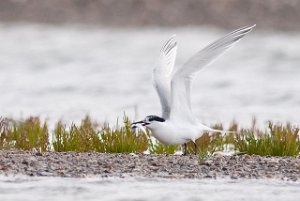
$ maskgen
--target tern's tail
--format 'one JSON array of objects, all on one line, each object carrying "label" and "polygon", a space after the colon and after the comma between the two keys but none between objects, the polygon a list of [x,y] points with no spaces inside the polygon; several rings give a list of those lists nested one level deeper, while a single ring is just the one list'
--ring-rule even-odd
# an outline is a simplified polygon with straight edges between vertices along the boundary
[{"label": "tern's tail", "polygon": [[203,131],[205,131],[209,133],[209,137],[210,136],[214,133],[221,133],[222,136],[224,136],[228,133],[231,133],[236,134],[236,131],[233,131],[221,130],[209,128],[208,128]]}]

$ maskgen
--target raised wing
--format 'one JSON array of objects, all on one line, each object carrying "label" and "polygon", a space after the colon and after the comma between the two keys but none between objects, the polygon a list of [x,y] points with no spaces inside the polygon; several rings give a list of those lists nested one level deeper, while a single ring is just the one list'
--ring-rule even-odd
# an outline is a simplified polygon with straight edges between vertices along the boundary
[{"label": "raised wing", "polygon": [[215,60],[219,56],[225,52],[253,29],[255,25],[249,26],[238,29],[217,40],[206,47],[197,53],[186,62],[181,68],[177,70],[172,78],[171,87],[171,94],[172,104],[171,109],[170,118],[174,120],[178,119],[178,120],[182,119],[187,120],[194,121],[195,119],[192,113],[191,108],[190,94],[191,88],[191,83],[193,79],[200,70]]},{"label": "raised wing", "polygon": [[171,75],[174,67],[177,51],[177,43],[175,37],[175,35],[172,35],[170,39],[167,41],[165,43],[162,47],[160,51],[160,55],[159,64],[153,71],[153,83],[159,97],[162,109],[162,117],[165,119],[169,118],[170,113],[171,97]]}]

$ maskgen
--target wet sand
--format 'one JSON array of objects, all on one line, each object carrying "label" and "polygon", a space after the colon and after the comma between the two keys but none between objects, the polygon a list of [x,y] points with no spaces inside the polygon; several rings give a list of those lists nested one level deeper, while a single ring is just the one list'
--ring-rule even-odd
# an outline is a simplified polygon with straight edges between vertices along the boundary
[{"label": "wet sand", "polygon": [[51,176],[58,177],[88,177],[92,176],[105,177],[118,177],[122,178],[127,177],[164,178],[177,179],[186,178],[199,179],[210,178],[214,179],[223,178],[237,179],[241,178],[264,179],[275,179],[296,181],[300,179],[300,157],[267,157],[243,155],[237,156],[215,156],[205,160],[199,160],[198,156],[162,155],[128,154],[79,153],[72,152],[56,153],[52,152],[40,153],[17,151],[0,151],[0,174],[5,175]]}]

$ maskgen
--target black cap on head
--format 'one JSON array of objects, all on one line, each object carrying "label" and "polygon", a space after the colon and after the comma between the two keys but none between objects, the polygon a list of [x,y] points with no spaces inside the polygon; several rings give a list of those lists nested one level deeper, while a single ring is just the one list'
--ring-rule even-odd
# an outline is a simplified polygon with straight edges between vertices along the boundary
[{"label": "black cap on head", "polygon": [[151,122],[152,121],[165,122],[165,119],[162,118],[154,115],[150,115],[146,117],[146,121],[147,120]]}]

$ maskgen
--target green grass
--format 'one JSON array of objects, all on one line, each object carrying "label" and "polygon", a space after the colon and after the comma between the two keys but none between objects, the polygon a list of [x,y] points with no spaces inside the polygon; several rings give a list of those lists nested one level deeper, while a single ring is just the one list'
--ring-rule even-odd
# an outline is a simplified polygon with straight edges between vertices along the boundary
[{"label": "green grass", "polygon": [[[181,145],[175,146],[168,146],[161,143],[150,137],[149,130],[146,135],[140,131],[134,133],[130,127],[130,121],[125,115],[122,122],[112,126],[107,123],[101,124],[95,122],[86,116],[79,125],[73,123],[69,126],[60,121],[57,122],[53,131],[49,131],[47,122],[43,122],[37,117],[30,117],[22,121],[18,121],[5,118],[0,118],[0,150],[11,150],[15,149],[20,150],[53,151],[62,152],[66,151],[87,152],[116,153],[142,153],[147,152],[153,154],[173,154],[177,151],[182,149]],[[228,130],[236,132],[223,136],[219,133],[213,133],[211,136],[206,133],[200,138],[196,140],[198,147],[198,153],[201,159],[212,154],[216,151],[223,151],[225,146],[231,144],[237,151],[249,154],[277,156],[294,156],[299,155],[300,150],[299,127],[293,126],[289,123],[283,124],[274,124],[269,121],[266,130],[260,130],[257,127],[254,119],[251,128],[239,128],[237,123],[233,122]],[[188,154],[194,154],[194,145],[190,142],[188,145]],[[216,124],[211,127],[223,130],[222,124]],[[50,134],[54,140],[49,140]]]},{"label": "green grass", "polygon": [[41,122],[39,118],[35,117],[31,117],[23,121],[16,121],[8,119],[0,118],[0,149],[17,149],[29,151],[31,150],[42,151],[49,151],[50,149],[49,136],[48,127],[46,122]]},{"label": "green grass", "polygon": [[68,151],[87,152],[97,151],[98,152],[104,152],[103,146],[99,137],[100,133],[97,129],[97,123],[92,123],[91,119],[87,116],[82,121],[80,125],[78,126],[72,123],[68,130],[65,125],[60,121],[56,124],[53,135],[54,135],[53,139],[54,139],[52,144],[55,151],[62,152]]},{"label": "green grass", "polygon": [[297,127],[293,127],[290,123],[284,124],[286,125],[281,124],[275,125],[269,121],[268,124],[268,129],[264,132],[256,128],[254,120],[253,123],[252,128],[248,129],[241,129],[238,135],[235,136],[234,142],[235,148],[242,152],[245,152],[249,154],[277,156],[294,156],[299,155],[300,151],[299,128]]},{"label": "green grass", "polygon": [[93,123],[91,119],[87,116],[82,121],[79,126],[72,124],[68,130],[65,125],[61,122],[57,122],[54,132],[54,136],[53,147],[55,151],[66,151],[89,152],[118,153],[141,153],[147,150],[148,144],[147,135],[140,133],[134,134],[131,130],[129,121],[127,117],[124,117],[124,126],[115,125],[112,129],[109,124],[105,122],[102,127],[99,127],[97,123]]},{"label": "green grass", "polygon": [[130,122],[127,117],[124,117],[124,126],[119,126],[117,122],[117,124],[114,128],[110,128],[109,124],[106,124],[102,127],[101,132],[101,137],[104,148],[105,153],[131,153],[133,152],[138,153],[142,153],[147,150],[148,146],[148,140],[147,136],[143,133],[142,132],[134,133],[131,129]]}]

